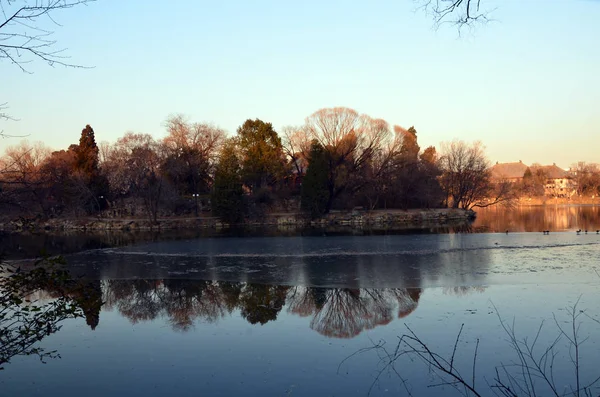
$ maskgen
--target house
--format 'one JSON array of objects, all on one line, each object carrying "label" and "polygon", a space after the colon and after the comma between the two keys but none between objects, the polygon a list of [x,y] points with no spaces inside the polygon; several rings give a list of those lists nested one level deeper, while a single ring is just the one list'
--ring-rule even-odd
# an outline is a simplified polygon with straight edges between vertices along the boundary
[{"label": "house", "polygon": [[526,171],[529,167],[521,161],[517,162],[505,163],[500,163],[496,162],[496,164],[490,168],[492,180],[498,181],[502,181],[519,182],[523,177]]},{"label": "house", "polygon": [[532,165],[530,169],[533,175],[542,174],[545,178],[545,183],[544,188],[546,196],[555,197],[571,197],[575,192],[573,183],[573,179],[569,172],[559,167],[554,162],[553,165],[544,166],[540,165]]},{"label": "house", "polygon": [[528,168],[533,175],[538,175],[542,177],[544,185],[544,195],[551,197],[571,197],[575,192],[573,178],[571,174],[555,164],[544,166],[536,164],[528,166],[520,161],[519,162],[501,163],[497,163],[490,168],[492,180],[497,182],[504,181],[515,183],[521,182]]}]

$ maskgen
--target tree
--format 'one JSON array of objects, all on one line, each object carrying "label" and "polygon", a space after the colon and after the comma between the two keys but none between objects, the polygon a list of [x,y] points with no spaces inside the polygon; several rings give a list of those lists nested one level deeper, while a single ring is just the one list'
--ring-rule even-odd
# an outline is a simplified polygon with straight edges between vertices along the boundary
[{"label": "tree", "polygon": [[417,132],[415,128],[411,127],[407,130],[399,126],[395,126],[394,131],[401,139],[400,149],[396,159],[393,194],[395,197],[397,205],[404,209],[412,208],[419,205],[421,200],[421,192],[418,186],[422,179],[420,171],[419,153],[420,148],[417,142]]},{"label": "tree", "polygon": [[0,190],[0,200],[3,204],[8,205],[15,206],[22,210],[27,211],[37,207],[42,214],[47,215],[47,209],[45,197],[45,185],[41,175],[41,167],[43,163],[50,155],[50,150],[43,143],[39,142],[32,144],[25,140],[15,146],[11,146],[6,149],[4,158],[0,162],[0,183],[5,187]]},{"label": "tree", "polygon": [[162,172],[169,180],[177,190],[180,195],[192,195],[206,192],[209,188],[211,182],[211,178],[209,172],[209,165],[207,159],[201,155],[201,153],[195,149],[186,148],[179,153],[170,153],[166,158],[162,168]]},{"label": "tree", "polygon": [[191,123],[181,115],[174,115],[167,119],[166,123],[168,134],[163,140],[163,144],[167,151],[167,155],[163,168],[164,174],[172,183],[182,195],[189,195],[207,192],[212,181],[212,176],[217,159],[217,153],[225,138],[225,132],[220,128],[204,123]]},{"label": "tree", "polygon": [[537,197],[544,196],[545,190],[544,188],[546,179],[543,169],[537,168],[535,176],[529,167],[525,171],[522,179],[517,187],[521,192],[529,197]]},{"label": "tree", "polygon": [[444,200],[444,193],[438,179],[443,174],[438,165],[438,158],[436,150],[434,146],[429,146],[420,156],[420,173],[421,177],[420,184],[420,188],[421,206],[428,208],[440,206]]},{"label": "tree", "polygon": [[[328,155],[328,180],[329,198],[326,208],[326,213],[330,210],[335,199],[346,190],[351,194],[359,190],[369,181],[365,177],[364,168],[368,166],[375,155],[384,149],[392,136],[388,125],[384,120],[372,118],[366,115],[359,115],[355,110],[343,107],[320,109],[306,119],[304,128],[307,136],[316,141],[324,148]],[[376,178],[382,169],[378,169],[370,176]]]},{"label": "tree", "polygon": [[81,180],[77,185],[80,189],[83,196],[87,195],[84,205],[86,210],[89,213],[103,209],[105,203],[104,196],[108,194],[108,181],[105,176],[101,175],[99,171],[99,150],[95,140],[94,130],[90,125],[86,125],[81,134],[79,145],[73,145],[73,150],[75,153],[75,162],[73,168],[74,174]]},{"label": "tree", "polygon": [[283,128],[283,135],[282,146],[285,154],[288,158],[290,164],[297,175],[303,175],[305,172],[307,167],[309,154],[312,146],[310,137],[307,133],[306,128],[287,126]]},{"label": "tree", "polygon": [[461,140],[442,144],[442,155],[440,159],[440,163],[443,173],[441,177],[441,184],[452,208],[459,208],[470,209],[474,207],[483,207],[496,204],[511,199],[509,183],[502,182],[495,186],[491,183],[491,174],[489,168],[489,163],[485,155],[481,142],[476,142],[470,145]]},{"label": "tree", "polygon": [[158,219],[158,215],[165,191],[167,186],[166,182],[161,174],[160,169],[163,159],[159,150],[152,147],[139,146],[132,149],[131,155],[127,164],[132,173],[131,179],[133,183],[132,189],[135,195],[141,198],[147,214],[151,222],[157,223]]},{"label": "tree", "polygon": [[80,171],[91,179],[92,179],[98,174],[99,158],[99,150],[95,140],[95,136],[94,131],[90,125],[87,125],[82,131],[79,143],[76,149],[76,154],[75,169]]},{"label": "tree", "polygon": [[574,180],[578,195],[598,195],[600,192],[600,171],[597,164],[591,164],[583,162],[579,162],[571,166],[571,170],[574,175]]},{"label": "tree", "polygon": [[102,171],[109,183],[112,200],[121,201],[121,206],[126,198],[135,203],[139,199],[148,217],[151,222],[156,222],[161,205],[165,203],[165,194],[170,191],[169,186],[162,174],[161,168],[166,159],[164,146],[155,141],[153,137],[147,134],[127,132],[124,136],[118,139],[108,152],[106,160],[102,164]]},{"label": "tree", "polygon": [[420,148],[417,142],[417,131],[413,126],[406,130],[399,126],[395,126],[394,131],[402,136],[402,142],[400,150],[400,155],[405,162],[417,162]]},{"label": "tree", "polygon": [[242,180],[244,184],[250,188],[253,192],[262,187],[271,186],[275,184],[283,176],[284,166],[284,157],[281,139],[273,127],[271,123],[267,123],[259,119],[252,120],[248,119],[237,129],[239,147],[241,151],[242,161],[241,165],[242,169]]},{"label": "tree", "polygon": [[47,197],[49,210],[55,214],[59,214],[79,204],[79,199],[76,195],[74,184],[74,174],[73,170],[76,159],[76,153],[72,148],[68,150],[62,150],[53,152],[46,160],[41,167],[41,178],[47,185]]},{"label": "tree", "polygon": [[428,146],[423,152],[420,156],[421,161],[427,164],[435,165],[437,163],[438,159],[436,148],[433,146]]},{"label": "tree", "polygon": [[234,223],[242,221],[244,213],[244,206],[240,164],[236,151],[235,142],[232,139],[224,144],[219,161],[216,167],[215,178],[211,195],[211,204],[213,213],[220,218],[227,222]]},{"label": "tree", "polygon": [[314,218],[318,217],[324,214],[327,208],[327,203],[329,202],[328,175],[328,166],[327,153],[317,140],[312,142],[309,158],[309,165],[305,176],[303,180],[301,194],[301,208],[308,213]]},{"label": "tree", "polygon": [[393,207],[405,209],[414,208],[426,208],[437,207],[441,204],[443,195],[437,179],[441,173],[437,165],[437,155],[434,147],[429,147],[420,155],[420,148],[417,141],[417,131],[413,126],[407,130],[399,126],[394,126],[395,139],[384,152],[382,160],[378,160],[380,171],[376,173],[377,177],[372,177],[364,193],[372,203],[372,197],[383,198],[383,208]]},{"label": "tree", "polygon": [[[134,188],[142,171],[139,167],[145,166],[144,161],[149,159],[142,159],[137,160],[133,158],[134,153],[138,155],[143,154],[155,158],[151,153],[157,153],[159,149],[159,145],[150,134],[127,132],[112,145],[105,150],[105,158],[101,164],[101,171],[108,178],[111,193],[114,199],[120,199],[130,196],[134,193]],[[141,148],[148,151],[143,152],[136,150]]]}]

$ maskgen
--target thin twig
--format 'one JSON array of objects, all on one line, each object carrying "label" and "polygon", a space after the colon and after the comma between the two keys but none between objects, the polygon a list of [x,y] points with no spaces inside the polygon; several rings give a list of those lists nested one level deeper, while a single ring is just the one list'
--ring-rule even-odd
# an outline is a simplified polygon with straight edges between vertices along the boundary
[{"label": "thin twig", "polygon": [[476,375],[475,377],[476,371],[476,364],[478,349],[479,344],[480,340],[481,339],[477,338],[476,343],[475,351],[473,361],[472,380],[472,385],[475,389],[475,383]]},{"label": "thin twig", "polygon": [[464,327],[464,322],[461,326],[459,331],[454,345],[453,352],[451,358],[450,365],[450,369],[452,372],[453,368],[453,364],[456,351],[460,336]]}]

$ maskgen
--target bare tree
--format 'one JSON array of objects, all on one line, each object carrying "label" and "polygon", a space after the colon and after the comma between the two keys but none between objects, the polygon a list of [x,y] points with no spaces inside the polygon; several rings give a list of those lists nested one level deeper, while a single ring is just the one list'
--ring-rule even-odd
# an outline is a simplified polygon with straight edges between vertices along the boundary
[{"label": "bare tree", "polygon": [[311,138],[307,130],[307,129],[301,127],[287,126],[282,128],[282,142],[283,150],[294,170],[298,175],[302,175],[306,172],[306,168],[308,164],[308,155],[310,151],[311,143]]},{"label": "bare tree", "polygon": [[465,26],[471,26],[476,23],[484,23],[490,20],[489,16],[492,10],[483,8],[482,4],[482,0],[414,0],[419,4],[419,8],[423,10],[433,17],[436,27],[447,23],[455,25],[461,28]]},{"label": "bare tree", "polygon": [[157,222],[160,209],[165,200],[165,195],[168,187],[163,177],[161,168],[166,158],[166,148],[160,143],[155,141],[152,135],[128,132],[121,138],[108,150],[107,158],[102,164],[102,171],[107,177],[110,188],[114,195],[115,200],[120,200],[122,206],[124,198],[140,199],[150,222]]},{"label": "bare tree", "polygon": [[361,192],[368,203],[370,210],[374,209],[378,206],[381,199],[383,198],[383,207],[387,209],[387,203],[386,196],[391,194],[394,195],[393,191],[395,186],[394,181],[402,165],[401,152],[404,140],[404,135],[394,128],[394,134],[385,141],[380,149],[373,152],[371,157],[365,182],[370,182],[362,187]]},{"label": "bare tree", "polygon": [[32,203],[40,207],[42,213],[46,214],[46,209],[44,199],[44,182],[41,176],[41,167],[44,161],[49,157],[51,152],[49,148],[39,141],[32,145],[26,140],[15,146],[11,146],[6,149],[4,157],[0,161],[0,184],[4,185],[4,188],[0,189],[0,203],[15,205],[24,209],[31,209]]},{"label": "bare tree", "polygon": [[579,162],[571,166],[571,171],[573,175],[573,181],[578,195],[597,195],[600,191],[600,167],[596,164],[583,162]]},{"label": "bare tree", "polygon": [[[317,111],[307,118],[304,127],[305,133],[311,140],[315,140],[327,151],[329,164],[328,186],[329,192],[329,200],[326,210],[329,211],[335,198],[348,189],[356,191],[368,181],[364,178],[357,178],[370,163],[374,156],[384,150],[391,140],[392,136],[388,123],[380,119],[374,119],[366,115],[361,115],[353,109],[342,107],[326,108]],[[379,176],[374,174],[370,178]]]},{"label": "bare tree", "polygon": [[100,151],[102,159],[101,167],[103,172],[108,178],[110,189],[117,197],[130,195],[136,183],[137,173],[142,171],[138,168],[144,161],[137,161],[133,157],[134,153],[138,155],[143,154],[155,153],[159,151],[159,145],[150,134],[127,132],[124,136],[118,139],[114,144],[107,148],[100,144]]},{"label": "bare tree", "polygon": [[168,136],[164,138],[164,143],[167,148],[174,152],[181,152],[187,149],[196,151],[202,156],[209,160],[212,165],[216,163],[218,152],[225,139],[225,130],[207,123],[191,123],[182,115],[178,114],[168,118],[165,124],[168,132]]},{"label": "bare tree", "polygon": [[112,148],[111,144],[107,141],[102,141],[98,144],[99,154],[99,163],[101,166],[110,158],[111,154]]},{"label": "bare tree", "polygon": [[[459,345],[466,344],[462,339],[463,323],[454,342],[451,355],[443,355],[431,347],[406,324],[406,333],[399,337],[393,349],[386,348],[384,340],[370,347],[362,349],[345,359],[340,365],[355,355],[371,351],[376,351],[381,361],[380,369],[369,390],[369,394],[382,375],[387,372],[397,375],[409,397],[413,395],[408,379],[404,378],[401,373],[404,364],[420,362],[426,366],[435,381],[427,387],[451,387],[459,394],[465,396],[477,396],[492,395],[508,397],[530,396],[556,396],[591,397],[596,395],[600,376],[592,370],[583,371],[583,353],[591,352],[592,357],[598,356],[592,347],[581,348],[588,338],[581,337],[582,317],[598,322],[585,311],[578,308],[579,300],[573,306],[566,308],[568,320],[553,318],[557,333],[545,346],[541,344],[545,322],[541,322],[535,334],[522,338],[518,336],[515,327],[515,320],[509,322],[503,319],[495,306],[493,307],[506,338],[507,346],[514,354],[509,363],[496,363],[493,373],[493,378],[483,377],[477,373],[479,367],[478,354],[481,339],[475,339],[472,360],[466,362],[458,357],[465,354],[460,352]],[[561,347],[569,352],[566,355],[572,365],[571,371],[562,368],[558,371]]]},{"label": "bare tree", "polygon": [[207,194],[212,183],[219,150],[225,140],[225,131],[215,126],[205,123],[191,123],[182,115],[175,115],[167,118],[166,125],[168,134],[161,143],[166,151],[165,161],[161,170],[163,176],[167,178],[181,196],[194,196],[196,205],[194,206],[196,217],[199,213],[198,200],[198,194]]},{"label": "bare tree", "polygon": [[512,199],[510,185],[504,182],[494,186],[491,180],[491,175],[488,161],[481,142],[475,142],[471,145],[461,141],[454,141],[449,143],[442,143],[442,155],[440,159],[440,167],[443,172],[440,181],[441,185],[448,197],[448,203],[451,207],[469,209],[473,207],[485,207]]}]

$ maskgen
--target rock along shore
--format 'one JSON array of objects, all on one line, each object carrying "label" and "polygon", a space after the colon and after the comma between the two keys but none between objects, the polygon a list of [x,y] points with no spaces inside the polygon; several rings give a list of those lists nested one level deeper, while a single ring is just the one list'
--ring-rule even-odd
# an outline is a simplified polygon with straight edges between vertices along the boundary
[{"label": "rock along shore", "polygon": [[48,220],[28,219],[21,219],[0,223],[0,230],[8,232],[55,231],[68,231],[118,230],[122,231],[192,229],[209,228],[219,229],[233,227],[248,227],[273,226],[291,228],[346,226],[358,229],[368,228],[387,229],[403,229],[412,227],[456,225],[470,222],[475,216],[475,212],[459,209],[424,209],[422,210],[392,210],[332,212],[319,219],[312,220],[302,213],[268,214],[259,220],[248,220],[240,224],[231,225],[223,222],[214,217],[182,218],[163,218],[154,223],[146,219],[88,218],[56,218]]}]

